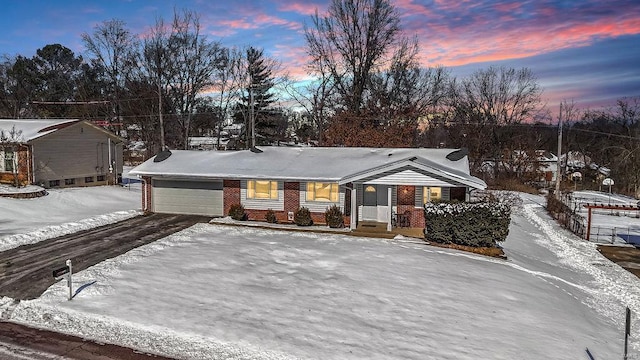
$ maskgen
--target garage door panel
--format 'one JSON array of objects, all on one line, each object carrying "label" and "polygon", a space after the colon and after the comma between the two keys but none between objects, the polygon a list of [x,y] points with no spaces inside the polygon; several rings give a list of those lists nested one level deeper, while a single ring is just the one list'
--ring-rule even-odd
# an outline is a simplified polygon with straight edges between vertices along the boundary
[{"label": "garage door panel", "polygon": [[223,190],[223,185],[222,181],[212,181],[204,182],[188,181],[166,180],[154,180],[153,184],[155,188],[162,188],[185,189],[194,189],[217,190]]},{"label": "garage door panel", "polygon": [[223,216],[223,188],[222,181],[199,182],[166,180],[153,180],[153,207],[155,212],[164,213],[175,213],[214,216]]}]

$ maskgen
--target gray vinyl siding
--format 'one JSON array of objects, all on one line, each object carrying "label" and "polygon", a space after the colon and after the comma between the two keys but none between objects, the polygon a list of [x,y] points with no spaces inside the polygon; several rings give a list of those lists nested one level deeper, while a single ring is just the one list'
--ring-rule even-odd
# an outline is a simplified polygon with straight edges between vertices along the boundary
[{"label": "gray vinyl siding", "polygon": [[442,199],[445,201],[450,201],[450,188],[446,187],[445,187],[443,188],[442,189]]},{"label": "gray vinyl siding", "polygon": [[260,210],[266,210],[271,209],[275,211],[284,211],[284,182],[280,181],[277,182],[278,195],[278,199],[247,199],[247,180],[241,180],[241,202],[243,206],[247,209]]},{"label": "gray vinyl siding", "polygon": [[[31,141],[33,152],[35,182],[47,184],[49,180],[60,180],[61,185],[65,184],[65,179],[75,179],[75,186],[82,185],[98,185],[97,176],[104,175],[108,178],[109,174],[109,156],[108,149],[109,135],[85,123],[77,123]],[[114,163],[114,175],[122,173],[122,157],[123,144],[115,145],[115,138],[111,138],[111,156]],[[85,183],[85,177],[93,177],[94,181],[90,183]]]},{"label": "gray vinyl siding", "polygon": [[338,202],[312,201],[307,201],[306,196],[307,182],[300,182],[300,206],[308,208],[312,212],[320,213],[324,213],[328,208],[334,205],[338,206],[343,213],[345,212],[344,206],[345,202],[345,196],[346,188],[343,184],[339,186],[339,193]]}]

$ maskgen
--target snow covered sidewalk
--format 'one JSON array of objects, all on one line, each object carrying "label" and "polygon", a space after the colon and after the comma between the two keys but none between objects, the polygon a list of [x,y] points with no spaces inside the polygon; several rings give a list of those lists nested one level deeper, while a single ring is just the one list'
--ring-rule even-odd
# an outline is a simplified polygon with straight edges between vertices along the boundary
[{"label": "snow covered sidewalk", "polygon": [[[505,246],[509,261],[427,246],[341,235],[301,233],[201,224],[78,273],[76,285],[87,285],[72,302],[65,301],[66,288],[62,282],[51,287],[40,299],[21,302],[11,315],[11,320],[184,359],[505,359],[586,359],[586,347],[599,359],[621,357],[624,305],[629,305],[635,313],[640,312],[640,281],[599,255],[594,246],[560,230],[537,204],[527,202],[523,211],[514,215],[510,234]],[[639,351],[637,336],[632,338],[632,350]]]}]

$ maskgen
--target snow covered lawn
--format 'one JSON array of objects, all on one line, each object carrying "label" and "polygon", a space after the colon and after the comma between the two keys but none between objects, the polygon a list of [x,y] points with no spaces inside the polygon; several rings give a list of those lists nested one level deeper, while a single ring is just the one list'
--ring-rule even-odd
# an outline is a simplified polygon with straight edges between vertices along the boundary
[{"label": "snow covered lawn", "polygon": [[[599,359],[622,358],[625,305],[640,313],[640,280],[600,256],[594,245],[574,237],[556,226],[537,203],[526,201],[522,211],[514,215],[505,249],[508,261],[418,244],[326,234],[295,233],[269,230],[201,224],[78,273],[75,286],[86,285],[72,301],[65,301],[66,289],[63,281],[53,286],[39,299],[21,302],[11,315],[11,320],[185,359],[511,359],[586,359],[586,347]],[[638,337],[633,336],[632,349],[639,352]]]},{"label": "snow covered lawn", "polygon": [[37,242],[45,239],[115,222],[137,215],[141,204],[139,188],[125,188],[118,186],[99,186],[95,187],[54,189],[49,189],[47,196],[30,199],[19,199],[0,197],[0,251],[6,250],[24,244]]}]

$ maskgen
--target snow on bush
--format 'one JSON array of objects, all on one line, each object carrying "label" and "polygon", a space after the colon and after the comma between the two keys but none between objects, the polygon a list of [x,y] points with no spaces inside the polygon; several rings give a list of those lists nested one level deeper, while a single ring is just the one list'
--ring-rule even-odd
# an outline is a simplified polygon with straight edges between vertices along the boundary
[{"label": "snow on bush", "polygon": [[425,204],[425,236],[428,241],[446,244],[453,244],[476,247],[496,247],[498,242],[503,242],[507,237],[510,220],[511,208],[508,203],[499,201],[477,203],[457,203],[449,202],[429,203]]}]

